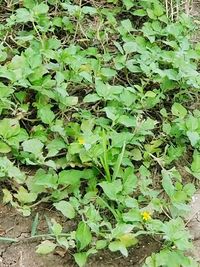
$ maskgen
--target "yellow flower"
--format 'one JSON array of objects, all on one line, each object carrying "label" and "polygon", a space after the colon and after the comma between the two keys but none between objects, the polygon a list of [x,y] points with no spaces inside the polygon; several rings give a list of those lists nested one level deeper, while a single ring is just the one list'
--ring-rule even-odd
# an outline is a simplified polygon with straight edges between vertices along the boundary
[{"label": "yellow flower", "polygon": [[147,221],[151,219],[151,214],[149,212],[145,211],[141,213],[142,217],[144,221]]},{"label": "yellow flower", "polygon": [[86,144],[85,143],[85,139],[83,137],[79,137],[78,139],[78,143],[82,145]]}]

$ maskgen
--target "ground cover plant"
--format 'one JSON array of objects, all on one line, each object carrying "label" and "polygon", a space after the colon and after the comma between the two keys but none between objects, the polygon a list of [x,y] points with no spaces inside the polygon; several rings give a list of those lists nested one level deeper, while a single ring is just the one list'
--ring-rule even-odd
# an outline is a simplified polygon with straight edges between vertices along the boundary
[{"label": "ground cover plant", "polygon": [[[167,15],[164,3],[157,0],[134,1],[130,0],[85,1],[51,0],[42,1],[30,0],[7,0],[1,1],[0,50],[0,179],[4,196],[3,201],[10,204],[25,216],[29,216],[33,208],[44,202],[51,205],[68,220],[76,221],[76,228],[67,229],[53,219],[47,219],[49,233],[41,236],[37,229],[39,214],[34,217],[31,238],[44,238],[36,249],[36,253],[47,254],[52,252],[59,246],[72,253],[78,266],[85,266],[88,257],[103,249],[107,249],[113,252],[118,251],[127,257],[129,248],[135,246],[141,237],[150,236],[162,242],[161,250],[146,259],[143,266],[182,266],[186,267],[199,265],[184,253],[193,246],[183,218],[189,210],[188,204],[196,189],[197,182],[200,178],[200,125],[199,94],[200,78],[198,70],[200,55],[200,45],[189,41],[196,27],[188,15],[180,12],[177,19]],[[1,242],[10,239],[1,237]]]}]

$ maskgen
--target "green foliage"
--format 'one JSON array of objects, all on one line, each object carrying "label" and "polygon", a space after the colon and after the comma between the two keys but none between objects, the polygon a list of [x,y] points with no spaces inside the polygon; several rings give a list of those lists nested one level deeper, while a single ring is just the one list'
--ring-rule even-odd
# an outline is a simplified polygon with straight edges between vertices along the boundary
[{"label": "green foliage", "polygon": [[[196,27],[187,15],[181,13],[177,22],[170,22],[161,1],[108,0],[95,4],[91,3],[77,4],[77,1],[45,1],[25,0],[6,8],[7,16],[0,27],[0,80],[0,177],[1,181],[9,181],[10,188],[3,188],[4,203],[9,203],[26,216],[30,215],[33,207],[42,202],[48,202],[69,221],[73,220],[76,226],[72,229],[67,229],[53,219],[47,221],[49,232],[35,251],[40,254],[49,254],[58,246],[72,251],[76,263],[80,266],[85,266],[88,257],[103,249],[121,252],[124,256],[128,256],[128,248],[136,245],[141,236],[147,235],[152,236],[158,235],[163,244],[162,251],[147,258],[144,266],[197,266],[193,259],[185,256],[184,252],[191,247],[190,237],[184,226],[183,218],[188,211],[188,203],[196,190],[194,184],[185,181],[176,167],[181,159],[188,153],[192,157],[184,167],[190,176],[200,180],[200,114],[198,101],[200,84],[199,67],[200,52],[199,45],[195,45],[190,42],[190,35]],[[40,215],[36,215],[32,228],[32,237],[41,237],[36,231]]]}]

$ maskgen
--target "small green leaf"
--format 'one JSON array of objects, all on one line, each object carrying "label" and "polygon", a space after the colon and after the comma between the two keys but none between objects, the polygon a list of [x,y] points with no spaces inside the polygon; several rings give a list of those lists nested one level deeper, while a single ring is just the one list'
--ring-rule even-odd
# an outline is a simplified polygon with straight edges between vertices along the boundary
[{"label": "small green leaf", "polygon": [[132,155],[133,160],[138,161],[142,160],[143,156],[142,158],[142,154],[140,150],[141,149],[136,148],[131,151],[133,156]]},{"label": "small green leaf", "polygon": [[96,249],[99,250],[104,249],[107,245],[107,240],[98,240],[96,243]]},{"label": "small green leaf", "polygon": [[89,94],[85,96],[83,100],[85,103],[94,102],[96,102],[100,100],[101,98],[96,94]]},{"label": "small green leaf", "polygon": [[51,228],[51,229],[54,235],[55,233],[55,236],[59,236],[62,232],[62,226],[54,220],[52,218],[52,222],[53,224]]},{"label": "small green leaf", "polygon": [[50,7],[46,4],[44,3],[40,3],[42,4],[35,5],[33,9],[34,14],[37,16],[37,15],[46,14],[48,12],[49,8]]},{"label": "small green leaf", "polygon": [[87,261],[88,256],[86,252],[81,252],[83,253],[76,253],[73,255],[76,263],[77,263],[79,267],[84,267]]},{"label": "small green leaf", "polygon": [[138,241],[133,234],[129,233],[127,233],[119,237],[119,239],[123,245],[127,248],[135,245],[139,242]]},{"label": "small green leaf", "polygon": [[58,210],[61,211],[62,214],[66,217],[70,219],[73,219],[75,216],[75,211],[73,207],[69,202],[65,201],[61,201],[57,203],[54,203],[54,207]]},{"label": "small green leaf", "polygon": [[123,0],[123,4],[125,5],[127,10],[129,10],[135,5],[134,0]]},{"label": "small green leaf", "polygon": [[196,149],[193,154],[193,161],[191,165],[191,170],[195,173],[200,173],[200,154]]},{"label": "small green leaf", "polygon": [[33,20],[33,19],[29,11],[25,8],[20,8],[16,10],[16,22],[19,23],[26,23]]},{"label": "small green leaf", "polygon": [[42,150],[44,146],[42,142],[38,139],[29,139],[31,140],[27,140],[22,143],[23,150],[27,152],[33,153],[36,156],[40,155],[42,152]]},{"label": "small green leaf", "polygon": [[36,253],[44,255],[48,254],[52,252],[53,252],[56,247],[56,244],[48,240],[43,241],[38,247],[37,245],[37,248]]},{"label": "small green leaf", "polygon": [[11,149],[5,142],[1,141],[0,142],[0,153],[1,153],[5,154],[10,152],[11,150]]},{"label": "small green leaf", "polygon": [[103,189],[104,193],[112,200],[116,200],[117,198],[117,194],[122,191],[122,184],[121,180],[116,180],[112,182],[108,182],[106,181],[102,182],[99,184]]},{"label": "small green leaf", "polygon": [[124,244],[120,241],[114,241],[109,244],[109,249],[113,252],[119,251],[126,257],[128,256],[128,252]]},{"label": "small green leaf", "polygon": [[47,124],[51,124],[55,117],[55,114],[51,110],[49,105],[47,105],[43,107],[38,110],[38,115],[41,119],[43,123]]},{"label": "small green leaf", "polygon": [[4,119],[0,121],[0,135],[4,137],[6,139],[8,139],[19,134],[20,132],[20,128],[19,121],[15,119],[10,119],[4,118]]},{"label": "small green leaf", "polygon": [[172,114],[178,117],[183,118],[187,115],[187,111],[182,105],[178,103],[174,103],[172,107]]},{"label": "small green leaf", "polygon": [[32,192],[28,192],[23,186],[20,186],[18,191],[17,194],[14,194],[15,198],[17,198],[20,203],[30,203],[34,202],[37,198],[37,194]]},{"label": "small green leaf", "polygon": [[200,135],[196,132],[187,131],[187,135],[190,141],[192,146],[194,147],[200,140]]},{"label": "small green leaf", "polygon": [[123,47],[127,55],[128,54],[133,53],[133,52],[137,52],[138,48],[137,43],[135,42],[128,42],[126,43],[125,43]]},{"label": "small green leaf", "polygon": [[76,236],[75,236],[77,244],[80,250],[82,250],[89,245],[92,240],[92,237],[91,232],[89,226],[84,222],[80,222],[78,225],[78,227],[76,231]]},{"label": "small green leaf", "polygon": [[122,20],[121,23],[123,27],[127,32],[131,32],[133,29],[131,21],[128,19],[124,20]]},{"label": "small green leaf", "polygon": [[3,191],[3,203],[8,204],[6,203],[12,202],[13,199],[12,195],[9,190],[5,189],[1,190]]}]

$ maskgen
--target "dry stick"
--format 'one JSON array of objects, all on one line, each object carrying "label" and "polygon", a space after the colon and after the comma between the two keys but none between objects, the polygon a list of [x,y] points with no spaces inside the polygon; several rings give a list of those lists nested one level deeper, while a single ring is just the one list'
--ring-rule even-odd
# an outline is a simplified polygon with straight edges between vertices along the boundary
[{"label": "dry stick", "polygon": [[177,20],[179,16],[179,8],[180,0],[177,0],[179,1],[175,1],[177,2],[176,8],[177,16]]},{"label": "dry stick", "polygon": [[167,17],[169,17],[168,8],[168,0],[165,0],[166,12]]},{"label": "dry stick", "polygon": [[191,217],[192,218],[189,218],[187,222],[185,224],[186,227],[192,220],[200,211],[200,207]]},{"label": "dry stick", "polygon": [[171,8],[171,16],[172,22],[174,18],[173,11],[173,0],[171,0],[171,4],[170,2]]}]

